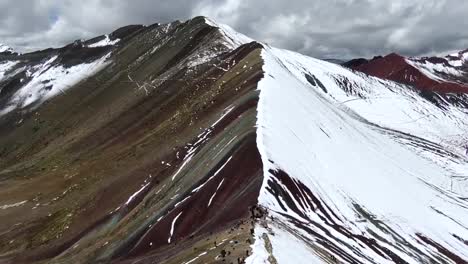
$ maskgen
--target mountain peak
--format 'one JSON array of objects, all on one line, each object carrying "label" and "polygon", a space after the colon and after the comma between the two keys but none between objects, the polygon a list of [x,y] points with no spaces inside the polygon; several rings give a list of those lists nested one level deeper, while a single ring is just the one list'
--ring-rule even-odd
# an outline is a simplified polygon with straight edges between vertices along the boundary
[{"label": "mountain peak", "polygon": [[213,27],[218,28],[222,34],[226,39],[231,48],[239,47],[240,45],[256,41],[249,37],[235,30],[231,27],[225,24],[215,22],[215,21],[209,18],[205,17],[199,17],[199,19],[203,19],[206,24]]},{"label": "mountain peak", "polygon": [[399,54],[395,52],[393,52],[387,55],[383,57],[389,59],[399,58],[403,58],[404,57]]}]

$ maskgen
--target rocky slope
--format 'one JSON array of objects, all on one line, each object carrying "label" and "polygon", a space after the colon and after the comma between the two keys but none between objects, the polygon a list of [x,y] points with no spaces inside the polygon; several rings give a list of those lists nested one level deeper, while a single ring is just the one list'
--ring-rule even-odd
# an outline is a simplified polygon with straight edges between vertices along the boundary
[{"label": "rocky slope", "polygon": [[430,263],[465,263],[468,259],[468,161],[463,144],[468,143],[467,98],[462,94],[450,94],[451,101],[436,91],[429,94],[413,83],[403,84],[373,77],[330,63],[257,43],[226,26],[198,17],[187,21],[147,26],[129,26],[87,41],[78,41],[62,48],[23,54],[0,52],[0,263]]}]

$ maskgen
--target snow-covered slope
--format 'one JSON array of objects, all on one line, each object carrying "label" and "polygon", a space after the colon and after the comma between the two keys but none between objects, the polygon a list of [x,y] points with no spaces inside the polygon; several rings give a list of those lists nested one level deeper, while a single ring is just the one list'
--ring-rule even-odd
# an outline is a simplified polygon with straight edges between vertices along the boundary
[{"label": "snow-covered slope", "polygon": [[462,66],[465,61],[464,57],[461,54],[458,59],[454,60],[450,59],[450,57],[444,60],[433,62],[429,59],[409,58],[405,59],[407,63],[420,71],[429,78],[438,82],[452,81],[464,76],[466,73],[462,68]]},{"label": "snow-covered slope", "polygon": [[25,77],[20,80],[22,87],[15,92],[8,101],[3,109],[0,109],[0,116],[4,115],[18,108],[20,109],[32,105],[37,106],[47,100],[61,93],[65,93],[67,90],[80,81],[100,71],[109,63],[107,60],[111,54],[109,53],[91,62],[86,62],[68,67],[57,63],[58,55],[52,56],[33,66],[29,65],[24,66],[12,71],[14,66],[21,64],[21,61],[5,61],[0,64],[0,81],[21,72],[25,72]]},{"label": "snow-covered slope", "polygon": [[13,50],[8,46],[1,43],[0,44],[0,53],[7,52],[12,52]]},{"label": "snow-covered slope", "polygon": [[317,78],[319,82],[316,87],[324,86],[320,90],[329,98],[336,102],[337,107],[344,109],[350,109],[369,122],[387,128],[410,134],[442,145],[462,155],[466,151],[461,143],[467,140],[466,133],[468,131],[467,108],[446,101],[442,108],[433,102],[421,96],[420,92],[412,87],[350,71],[340,66],[315,59],[296,53],[288,51],[281,51],[276,49],[276,54],[281,54],[281,61],[287,68],[291,72],[305,84],[310,85],[308,78]]},{"label": "snow-covered slope", "polygon": [[18,61],[2,61],[4,62],[0,62],[0,82],[7,77],[7,73],[17,64],[20,62]]},{"label": "snow-covered slope", "polygon": [[105,35],[103,39],[95,43],[89,44],[88,47],[93,48],[97,47],[101,47],[105,46],[114,45],[120,41],[120,39],[111,40],[109,36],[110,35]]},{"label": "snow-covered slope", "polygon": [[463,50],[465,51],[456,52],[445,57],[450,65],[454,66],[455,67],[460,67],[465,64],[468,64],[468,50]]},{"label": "snow-covered slope", "polygon": [[[257,240],[248,263],[263,263],[273,256],[280,263],[289,263],[293,259],[302,259],[302,263],[320,262],[313,259],[350,263],[461,263],[468,260],[468,185],[468,160],[459,144],[468,130],[466,109],[454,107],[444,111],[405,86],[354,73],[336,65],[278,49],[265,49],[263,53],[265,77],[259,82],[260,98],[258,109],[258,147],[262,156],[265,176],[258,203],[269,211],[270,216],[264,225],[269,225],[267,232],[260,224],[255,231]],[[300,242],[294,251],[284,246],[291,237]]]}]

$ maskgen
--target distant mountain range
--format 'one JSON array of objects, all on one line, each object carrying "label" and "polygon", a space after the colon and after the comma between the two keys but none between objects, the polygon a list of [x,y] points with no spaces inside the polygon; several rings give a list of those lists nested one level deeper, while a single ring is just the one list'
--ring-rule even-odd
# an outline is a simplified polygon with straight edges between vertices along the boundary
[{"label": "distant mountain range", "polygon": [[414,86],[422,90],[427,91],[445,93],[468,93],[468,50],[464,50],[457,53],[451,54],[444,57],[404,57],[394,53],[388,55],[384,57],[376,57],[370,60],[362,59],[357,59],[344,63],[343,65],[373,76],[398,82]]}]

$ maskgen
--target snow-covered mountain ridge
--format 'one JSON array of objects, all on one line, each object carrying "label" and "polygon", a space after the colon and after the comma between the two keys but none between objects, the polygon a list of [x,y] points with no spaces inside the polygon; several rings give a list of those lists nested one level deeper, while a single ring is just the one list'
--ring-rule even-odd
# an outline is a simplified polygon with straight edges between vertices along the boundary
[{"label": "snow-covered mountain ridge", "polygon": [[[273,255],[279,263],[289,263],[293,259],[298,263],[322,262],[327,259],[345,263],[412,263],[459,262],[468,259],[466,239],[468,213],[466,176],[468,171],[468,165],[464,147],[458,143],[465,141],[468,127],[466,109],[453,106],[443,110],[406,86],[356,74],[339,66],[287,51],[276,49],[265,49],[262,54],[266,76],[259,84],[260,98],[258,109],[258,146],[262,155],[265,177],[258,202],[270,212],[269,231],[259,224],[256,239],[264,243],[266,233],[273,248]],[[260,251],[265,249],[258,245],[249,259],[253,263],[266,263],[270,254]],[[296,251],[283,246],[288,242],[280,240],[299,240],[301,258],[295,257]],[[283,234],[276,238],[275,233]]]}]

